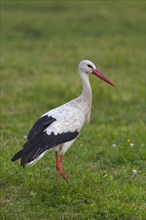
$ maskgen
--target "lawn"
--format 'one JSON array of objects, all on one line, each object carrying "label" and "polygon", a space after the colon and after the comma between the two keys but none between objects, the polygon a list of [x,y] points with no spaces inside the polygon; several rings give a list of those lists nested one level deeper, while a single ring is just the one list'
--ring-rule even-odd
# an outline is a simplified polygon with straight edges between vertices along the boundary
[{"label": "lawn", "polygon": [[[144,22],[145,2],[141,0],[85,1],[25,1],[1,0],[1,150],[0,154],[1,158],[1,215],[0,219],[5,220],[117,220],[145,220],[145,197],[144,192],[145,180],[144,171],[146,155],[145,148],[144,122],[145,108],[144,94],[145,82],[145,49]],[[37,118],[48,110],[57,107],[81,94],[81,83],[77,71],[78,63],[84,59],[90,59],[96,64],[97,68],[101,70],[117,85],[113,88],[91,75],[91,81],[93,93],[93,101],[91,121],[90,125],[84,127],[79,138],[66,154],[63,166],[65,172],[73,187],[70,189],[62,177],[58,188],[56,188],[55,177],[56,179],[55,157],[54,153],[47,155],[32,168],[23,169],[18,162],[12,163],[11,158],[21,147],[25,141],[25,136]]]}]

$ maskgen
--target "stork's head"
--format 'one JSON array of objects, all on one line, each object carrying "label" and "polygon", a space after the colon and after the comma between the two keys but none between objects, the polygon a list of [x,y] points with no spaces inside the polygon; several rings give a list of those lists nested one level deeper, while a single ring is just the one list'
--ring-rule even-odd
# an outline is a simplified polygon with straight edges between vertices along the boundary
[{"label": "stork's head", "polygon": [[96,68],[95,64],[88,60],[84,60],[80,62],[78,68],[80,75],[85,74],[92,74],[96,76],[104,81],[109,84],[115,87],[115,85],[111,82],[113,81],[111,81],[102,73],[98,70]]}]

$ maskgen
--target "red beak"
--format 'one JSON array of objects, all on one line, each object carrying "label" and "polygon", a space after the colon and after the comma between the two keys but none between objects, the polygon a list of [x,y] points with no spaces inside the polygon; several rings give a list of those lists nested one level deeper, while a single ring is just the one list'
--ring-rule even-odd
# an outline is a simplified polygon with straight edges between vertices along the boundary
[{"label": "red beak", "polygon": [[96,69],[95,68],[92,72],[92,74],[96,76],[104,81],[109,84],[113,86],[114,88],[115,86],[112,81],[111,81],[102,73]]}]

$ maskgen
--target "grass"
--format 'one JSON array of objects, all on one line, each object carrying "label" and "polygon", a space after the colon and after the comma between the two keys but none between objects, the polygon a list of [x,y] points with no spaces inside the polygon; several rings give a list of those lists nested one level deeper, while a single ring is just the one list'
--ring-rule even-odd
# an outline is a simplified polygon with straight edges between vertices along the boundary
[{"label": "grass", "polygon": [[[144,11],[145,1],[121,1],[26,1],[1,0],[1,220],[8,220],[47,220],[119,220],[145,220],[145,197],[144,193],[145,179],[144,175],[145,159],[144,113],[145,109],[144,92],[145,53],[144,48]],[[18,163],[13,164],[10,160],[13,154],[20,149],[25,141],[24,137],[37,118],[49,109],[56,107],[79,95],[81,91],[81,83],[76,72],[78,63],[83,59],[90,59],[118,86],[114,89],[92,76],[91,81],[93,92],[93,103],[91,124],[83,129],[79,138],[74,145],[66,154],[63,166],[66,173],[73,186],[71,190],[61,178],[59,188],[56,188],[55,181],[56,172],[54,154],[47,155],[32,168],[23,170]]]}]

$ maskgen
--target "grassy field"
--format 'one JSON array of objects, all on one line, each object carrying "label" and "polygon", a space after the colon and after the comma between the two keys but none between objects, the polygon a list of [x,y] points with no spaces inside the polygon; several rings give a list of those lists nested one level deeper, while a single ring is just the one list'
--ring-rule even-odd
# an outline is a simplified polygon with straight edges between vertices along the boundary
[{"label": "grassy field", "polygon": [[[1,215],[0,219],[5,220],[114,220],[144,220],[145,203],[144,188],[145,183],[144,170],[146,157],[144,135],[144,113],[145,109],[144,96],[144,60],[144,0],[110,1],[25,1],[1,0],[1,154]],[[91,59],[116,85],[115,89],[91,76],[91,81],[93,92],[93,100],[91,124],[83,129],[80,136],[72,148],[66,153],[63,168],[74,188],[70,189],[63,179],[60,179],[60,186],[56,188],[55,180],[56,176],[55,157],[53,153],[46,156],[32,168],[22,169],[18,162],[12,163],[10,159],[16,151],[20,149],[25,141],[24,137],[37,118],[49,109],[56,107],[79,95],[81,91],[81,84],[77,71],[77,65],[83,59]]]}]

